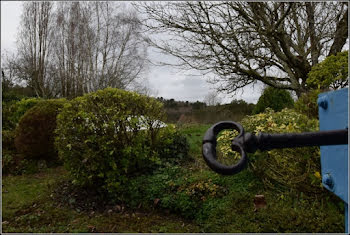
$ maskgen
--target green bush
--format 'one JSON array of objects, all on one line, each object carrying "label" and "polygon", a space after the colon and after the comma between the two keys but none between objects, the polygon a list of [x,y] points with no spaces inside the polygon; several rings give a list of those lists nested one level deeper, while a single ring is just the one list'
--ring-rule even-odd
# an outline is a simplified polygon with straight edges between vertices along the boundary
[{"label": "green bush", "polygon": [[14,142],[15,136],[15,131],[3,130],[2,133],[2,171],[3,175],[7,175],[9,174],[14,175],[18,175],[26,173],[32,173],[37,172],[37,162],[33,161],[29,161],[25,159],[23,154],[21,154],[17,153]]},{"label": "green bush", "polygon": [[16,124],[16,123],[13,122],[12,118],[14,111],[15,113],[16,108],[15,103],[16,105],[17,101],[12,101],[6,102],[2,101],[2,129],[5,130],[12,130],[15,128]]},{"label": "green bush", "polygon": [[43,159],[49,161],[56,161],[57,157],[57,152],[54,146],[54,131],[56,127],[56,117],[63,105],[65,101],[63,98],[58,100],[51,100],[43,101],[37,104],[31,108],[22,116],[16,129],[15,144],[16,148],[19,153],[24,154],[27,159]]},{"label": "green bush", "polygon": [[44,100],[40,98],[24,98],[26,99],[22,99],[18,102],[17,102],[15,106],[16,106],[15,112],[13,113],[12,118],[13,122],[17,124],[21,118],[29,109],[33,107],[40,102]]},{"label": "green bush", "polygon": [[6,149],[7,150],[14,151],[15,149],[14,140],[15,136],[15,132],[13,131],[7,130],[3,130],[2,133],[2,150]]},{"label": "green bush", "polygon": [[20,119],[25,113],[28,110],[40,102],[43,101],[41,98],[24,98],[19,101],[13,100],[14,101],[4,102],[2,103],[3,111],[3,129],[7,130],[11,130],[15,129]]},{"label": "green bush", "polygon": [[11,175],[32,174],[38,172],[40,167],[40,161],[36,160],[31,160],[25,159],[25,156],[12,151],[5,150],[2,154],[2,174],[5,175]]},{"label": "green bush", "polygon": [[21,99],[25,98],[25,95],[21,94],[19,94],[16,92],[12,90],[3,91],[5,90],[3,88],[2,97],[2,101],[6,102],[17,101],[21,100]]},{"label": "green bush", "polygon": [[307,80],[307,84],[310,89],[308,92],[302,94],[294,105],[294,108],[299,112],[306,115],[311,118],[318,118],[318,107],[317,102],[318,96],[321,92],[329,90],[329,88],[336,89],[344,87],[348,85],[348,50],[343,52],[339,52],[336,56],[333,55],[328,57],[322,62],[312,67],[311,71],[309,72]]},{"label": "green bush", "polygon": [[294,102],[289,92],[285,90],[275,88],[271,87],[268,87],[264,89],[264,90],[252,112],[253,114],[257,114],[262,112],[268,107],[274,110],[275,111],[280,111],[284,108],[289,108],[293,107]]},{"label": "green bush", "polygon": [[189,144],[185,136],[178,131],[172,126],[170,124],[169,128],[162,128],[157,136],[157,139],[155,147],[155,151],[157,152],[158,156],[163,164],[169,163],[172,164],[177,164],[189,158],[188,151],[189,153]]},{"label": "green bush", "polygon": [[337,55],[332,55],[328,57],[320,63],[312,67],[312,68],[308,75],[307,82],[308,87],[315,89],[326,89],[330,88],[335,89],[346,87],[348,84],[348,51],[338,52]]},{"label": "green bush", "polygon": [[131,92],[124,91],[119,89],[108,88],[94,93],[87,94],[82,97],[78,97],[65,105],[63,110],[58,116],[58,120],[56,144],[59,152],[59,156],[63,161],[65,166],[73,177],[73,182],[78,185],[101,187],[111,192],[117,192],[121,185],[125,184],[129,178],[135,175],[143,173],[161,163],[160,156],[156,150],[157,143],[160,139],[158,135],[161,131],[160,122],[165,119],[165,115],[162,104],[155,99]]},{"label": "green bush", "polygon": [[145,207],[156,207],[168,210],[176,213],[188,218],[194,219],[200,211],[203,205],[207,203],[208,201],[221,198],[228,193],[227,186],[220,182],[221,176],[213,172],[209,171],[198,172],[197,174],[185,168],[175,165],[174,165],[158,169],[153,175],[136,177],[130,180],[128,184],[123,186],[123,193],[120,199],[130,207],[137,207],[140,203]]},{"label": "green bush", "polygon": [[[318,193],[322,191],[320,172],[320,156],[319,147],[307,147],[303,148],[296,148],[276,149],[264,152],[258,151],[253,154],[249,154],[250,166],[256,175],[260,177],[266,187],[276,187],[282,189],[295,190],[307,193]],[[291,109],[284,109],[280,112],[275,112],[271,109],[267,108],[264,113],[248,116],[242,120],[242,124],[247,132],[256,133],[260,132],[271,133],[298,133],[318,130],[318,120],[309,118]],[[229,148],[222,147],[222,152]],[[230,142],[225,141],[226,145]]]},{"label": "green bush", "polygon": [[299,97],[299,98],[294,104],[294,109],[300,113],[305,115],[309,117],[310,118],[314,118],[318,119],[318,106],[317,102],[318,96],[321,92],[319,89],[315,89],[313,90],[308,91],[310,92],[304,93]]},{"label": "green bush", "polygon": [[14,140],[15,136],[14,131],[4,130],[2,132],[2,170],[3,174],[7,174],[12,170],[10,170],[14,164],[13,153],[14,155],[15,149]]}]

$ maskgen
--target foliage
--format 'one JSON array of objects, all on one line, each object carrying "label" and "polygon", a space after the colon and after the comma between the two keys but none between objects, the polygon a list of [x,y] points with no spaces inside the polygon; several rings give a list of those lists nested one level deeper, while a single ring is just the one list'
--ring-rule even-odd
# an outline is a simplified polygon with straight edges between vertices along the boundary
[{"label": "foliage", "polygon": [[30,160],[26,159],[24,155],[16,153],[17,152],[9,151],[5,150],[4,152],[3,150],[2,163],[2,171],[3,175],[14,175],[31,174],[39,172],[45,169],[46,169],[47,166],[45,162],[36,159],[32,159]]},{"label": "foliage", "polygon": [[2,210],[2,231],[5,233],[15,232],[32,233],[85,233],[89,232],[120,233],[124,232],[129,233],[135,233],[178,232],[182,233],[191,232],[199,232],[199,227],[194,222],[188,221],[178,216],[170,214],[167,215],[163,213],[155,211],[132,211],[127,208],[122,213],[114,211],[111,213],[105,213],[92,210],[87,212],[83,211],[79,211],[62,205],[53,197],[52,190],[56,188],[61,182],[66,180],[67,176],[67,172],[60,167],[53,169],[48,169],[38,174],[19,176],[9,176],[3,177],[2,194],[3,205]]},{"label": "foliage", "polygon": [[54,146],[54,131],[56,127],[56,117],[65,102],[65,99],[60,99],[56,100],[49,100],[43,101],[37,104],[31,108],[22,116],[16,129],[15,145],[18,152],[25,155],[29,159],[44,159],[50,161],[55,161],[57,158],[57,152]]},{"label": "foliage", "polygon": [[159,132],[156,138],[157,138],[155,147],[155,151],[159,154],[157,155],[163,164],[167,163],[176,164],[180,163],[185,160],[188,160],[189,156],[188,154],[189,150],[189,144],[185,136],[181,133],[175,129],[175,127],[170,125],[169,128],[162,128]]},{"label": "foliage", "polygon": [[244,116],[251,113],[255,105],[250,103],[247,103],[243,100],[232,100],[232,102],[228,104],[217,105],[213,106],[207,106],[206,103],[201,102],[177,101],[173,99],[168,100],[161,97],[159,97],[156,99],[163,103],[167,116],[166,122],[181,124],[196,123],[214,123],[224,119],[230,119],[238,121]]},{"label": "foliage", "polygon": [[239,100],[233,99],[230,104],[228,104],[226,105],[230,108],[229,109],[235,112],[240,112],[246,114],[250,114],[254,108],[255,106],[255,104],[245,102],[244,100]]},{"label": "foliage", "polygon": [[328,57],[323,61],[312,68],[308,75],[307,83],[310,88],[308,92],[302,94],[294,105],[294,108],[299,112],[306,115],[311,118],[318,118],[318,107],[317,103],[318,95],[322,92],[329,89],[336,89],[341,88],[348,85],[348,50],[343,52],[339,52],[336,56],[333,55]]},{"label": "foliage", "polygon": [[14,131],[4,130],[2,132],[2,173],[5,175],[11,173],[17,173],[17,171],[13,169],[16,167],[16,163],[14,158],[15,148],[14,141],[15,135]]},{"label": "foliage", "polygon": [[25,98],[25,96],[21,94],[17,94],[17,93],[11,90],[9,91],[4,92],[3,90],[2,96],[2,100],[3,102],[18,101],[24,98]]},{"label": "foliage", "polygon": [[17,124],[21,118],[27,111],[28,110],[33,107],[40,102],[44,100],[40,98],[25,98],[27,99],[22,99],[18,102],[16,104],[16,109],[12,117],[13,122]]},{"label": "foliage", "polygon": [[14,140],[15,136],[15,135],[14,131],[7,130],[3,130],[2,133],[2,150],[6,149],[7,150],[15,150]]},{"label": "foliage", "polygon": [[307,84],[310,88],[315,89],[326,89],[330,88],[335,89],[346,87],[348,84],[348,51],[342,51],[344,52],[339,52],[335,55],[328,56],[320,63],[312,67],[311,71],[308,73]]},{"label": "foliage", "polygon": [[139,174],[150,169],[161,162],[160,157],[156,150],[158,135],[161,129],[161,122],[166,117],[161,103],[152,98],[135,93],[113,88],[107,88],[74,99],[65,105],[63,110],[58,116],[56,145],[58,149],[60,158],[72,176],[76,185],[92,185],[103,188],[111,192],[117,192],[120,185],[127,183],[129,177],[135,174]]},{"label": "foliage", "polygon": [[14,110],[14,103],[16,103],[16,101],[12,101],[6,102],[2,101],[2,129],[5,130],[10,130],[14,129],[15,125],[14,124],[10,119],[10,116],[13,114]]},{"label": "foliage", "polygon": [[[259,151],[249,155],[250,161],[250,166],[255,173],[262,179],[266,187],[278,187],[286,189],[295,190],[307,193],[318,193],[322,192],[320,173],[319,147],[306,147],[304,148],[296,148],[276,149],[264,152]],[[247,132],[256,133],[260,132],[271,133],[297,133],[318,130],[318,123],[317,119],[311,119],[291,109],[284,109],[280,112],[275,112],[271,109],[267,108],[264,113],[246,117],[242,120],[242,124]],[[225,141],[226,147],[221,148],[223,151],[228,148],[229,141]],[[227,134],[230,140],[234,134]],[[231,153],[226,153],[227,156]]]},{"label": "foliage", "polygon": [[[5,102],[18,101],[25,97],[26,96],[23,91],[27,90],[29,89],[26,89],[17,85],[14,85],[13,80],[14,79],[5,75],[4,67],[6,67],[6,63],[5,61],[3,65],[2,63],[2,74],[1,78],[2,82],[2,101]],[[5,58],[1,58],[4,60],[5,60]],[[4,57],[5,57],[5,55],[1,56]]]},{"label": "foliage", "polygon": [[[263,187],[259,178],[252,173],[249,168],[235,175],[229,176],[224,176],[217,174],[206,167],[197,170],[194,162],[188,165],[174,165],[158,169],[150,175],[144,174],[130,178],[129,183],[124,185],[123,196],[125,200],[119,203],[111,202],[112,207],[105,208],[104,212],[93,210],[82,211],[73,206],[74,202],[67,205],[57,200],[52,190],[65,189],[64,183],[69,179],[68,172],[61,168],[49,169],[39,174],[20,176],[3,176],[3,232],[29,232],[38,233],[67,232],[71,233],[76,232],[175,232],[236,233],[253,232],[257,233],[268,232],[298,232],[319,232],[340,233],[344,231],[344,202],[330,192],[320,195],[310,195],[306,197],[304,193],[285,191],[281,193],[273,189]],[[198,141],[209,125],[191,125],[180,129],[181,133],[186,135],[191,146],[191,154],[195,156],[200,153],[200,145]],[[262,194],[266,197],[267,208],[254,211],[253,199],[256,194]],[[76,204],[83,205],[86,201],[83,197]],[[85,196],[91,195],[91,191],[86,191]],[[206,200],[200,200],[204,194]],[[188,221],[185,217],[194,219]]]},{"label": "foliage", "polygon": [[[156,206],[180,214],[186,218],[195,218],[202,205],[208,200],[214,198],[219,198],[226,194],[227,190],[223,186],[219,185],[216,181],[208,178],[200,174],[194,174],[186,169],[178,166],[168,166],[155,171],[154,174],[147,177],[137,177],[132,179],[129,184],[125,186],[121,200],[129,205],[129,206],[134,207],[141,203],[146,206]],[[209,172],[210,176],[216,173]]]},{"label": "foliage", "polygon": [[15,136],[15,131],[3,130],[2,135],[2,172],[4,176],[9,174],[13,175],[28,174],[32,173],[37,172],[43,168],[43,163],[41,162],[25,159],[24,155],[17,153],[14,142]]},{"label": "foliage", "polygon": [[22,99],[30,97],[34,97],[35,95],[30,87],[27,86],[25,87],[17,85],[14,85],[11,80],[12,79],[4,79],[4,75],[3,77],[2,84],[2,101],[4,102],[19,101]]},{"label": "foliage", "polygon": [[263,92],[258,101],[252,112],[253,114],[257,114],[262,112],[268,107],[269,107],[275,111],[280,111],[284,108],[289,108],[293,107],[294,102],[289,92],[285,90],[273,88],[274,87],[267,87]]},{"label": "foliage", "polygon": [[236,152],[231,149],[231,143],[234,138],[238,135],[238,132],[235,130],[222,130],[224,131],[220,132],[217,138],[217,150],[220,150],[217,152],[218,158],[219,160],[221,155],[222,155],[224,159],[230,158],[236,161],[240,159],[240,155]]},{"label": "foliage", "polygon": [[15,100],[8,102],[4,102],[2,103],[3,109],[3,129],[7,130],[11,130],[15,129],[20,119],[25,113],[28,110],[43,100],[39,98],[24,98],[19,101],[15,101]]},{"label": "foliage", "polygon": [[294,104],[294,109],[299,112],[309,117],[310,118],[314,118],[318,119],[318,106],[317,102],[318,96],[321,92],[321,90],[317,89],[313,89],[306,93],[303,93],[299,98]]}]

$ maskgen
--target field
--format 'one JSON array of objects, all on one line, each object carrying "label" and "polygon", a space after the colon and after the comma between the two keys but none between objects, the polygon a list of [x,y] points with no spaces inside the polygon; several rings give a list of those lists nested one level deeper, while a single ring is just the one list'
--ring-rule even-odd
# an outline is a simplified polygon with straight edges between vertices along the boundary
[{"label": "field", "polygon": [[[116,204],[108,204],[104,207],[94,210],[88,209],[83,204],[92,203],[87,201],[78,192],[64,201],[57,196],[57,191],[64,189],[63,185],[69,178],[68,172],[62,167],[54,168],[48,168],[38,173],[18,176],[4,176],[2,180],[2,232],[13,232],[45,233],[54,232],[152,232],[229,232],[233,233],[250,232],[333,232],[340,233],[344,231],[344,206],[341,200],[329,193],[325,193],[320,196],[311,197],[298,193],[264,188],[260,180],[248,169],[232,176],[221,176],[211,171],[205,164],[201,154],[201,143],[203,135],[210,125],[187,125],[181,127],[181,132],[186,135],[190,145],[191,160],[182,165],[163,169],[149,176],[135,178],[130,185],[132,194],[128,196],[134,203]],[[266,207],[255,209],[254,200],[255,195],[264,195],[266,202]]]}]

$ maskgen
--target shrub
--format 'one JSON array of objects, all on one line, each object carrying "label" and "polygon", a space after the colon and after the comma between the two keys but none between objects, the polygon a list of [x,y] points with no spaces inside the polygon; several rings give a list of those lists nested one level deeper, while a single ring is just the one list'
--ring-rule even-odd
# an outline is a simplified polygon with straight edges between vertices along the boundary
[{"label": "shrub", "polygon": [[308,86],[313,89],[326,89],[330,88],[335,89],[346,87],[348,84],[348,51],[344,51],[342,52],[338,52],[337,55],[332,55],[328,57],[320,63],[312,67],[312,68],[308,75],[307,82],[306,80]]},{"label": "shrub", "polygon": [[318,95],[322,92],[318,89],[314,89],[316,90],[310,90],[309,92],[305,93],[302,94],[298,100],[294,103],[294,107],[296,111],[309,117],[310,118],[314,118],[318,119],[318,105],[317,103]]},{"label": "shrub", "polygon": [[2,170],[3,174],[8,174],[10,171],[10,169],[14,163],[13,156],[13,155],[15,148],[14,143],[14,139],[15,135],[13,131],[5,130],[3,130],[2,133]]},{"label": "shrub", "polygon": [[29,159],[42,159],[50,161],[55,161],[57,158],[57,152],[54,147],[54,131],[56,127],[56,117],[60,109],[62,108],[65,101],[63,98],[59,100],[51,100],[43,101],[37,104],[26,112],[20,120],[16,130],[15,145],[18,152],[25,155]]},{"label": "shrub", "polygon": [[[250,163],[250,167],[259,178],[260,176],[266,187],[275,187],[284,188],[301,191],[307,193],[317,193],[321,192],[320,166],[320,156],[319,147],[306,147],[304,148],[294,148],[276,149],[264,152],[258,151],[253,154],[249,154]],[[267,108],[264,113],[246,117],[242,120],[242,124],[246,132],[285,133],[297,133],[301,132],[314,131],[318,130],[318,120],[309,118],[291,109],[284,109],[280,112],[275,112],[271,109]]]},{"label": "shrub", "polygon": [[25,173],[33,173],[37,171],[36,166],[36,162],[29,161],[25,159],[23,155],[16,152],[14,141],[15,137],[15,131],[6,130],[2,130],[2,171],[3,175],[7,175],[9,174],[13,175],[17,175]]},{"label": "shrub", "polygon": [[14,140],[15,136],[15,132],[13,131],[7,130],[3,130],[2,133],[2,150],[6,149],[7,150],[14,151],[15,149]]},{"label": "shrub", "polygon": [[25,159],[25,156],[21,154],[16,153],[12,151],[5,150],[2,154],[2,171],[3,175],[9,175],[9,174],[13,175],[30,174],[35,173],[39,171],[39,165],[37,160],[31,160]]},{"label": "shrub", "polygon": [[222,176],[210,171],[206,171],[194,173],[186,168],[175,165],[157,169],[152,176],[141,176],[131,179],[127,185],[124,185],[123,193],[121,196],[121,200],[131,207],[137,207],[141,202],[144,207],[156,207],[168,210],[180,214],[186,218],[194,219],[204,204],[210,200],[221,198],[228,193],[227,187],[220,182],[218,182]]},{"label": "shrub", "polygon": [[19,94],[16,92],[12,90],[3,91],[5,90],[3,88],[2,97],[2,101],[6,102],[17,101],[21,100],[21,99],[25,98],[25,95]]},{"label": "shrub", "polygon": [[275,111],[280,111],[284,108],[289,108],[293,107],[294,102],[289,92],[285,90],[275,88],[271,87],[266,87],[268,88],[265,88],[256,105],[253,110],[253,114],[261,113],[262,112],[268,107],[269,107]]},{"label": "shrub", "polygon": [[59,152],[59,157],[63,160],[64,164],[74,179],[73,182],[78,185],[100,187],[112,192],[117,192],[121,185],[125,184],[131,176],[139,174],[148,170],[160,163],[159,155],[156,151],[157,141],[162,137],[159,137],[161,121],[166,117],[161,103],[152,98],[118,89],[108,88],[73,99],[73,100],[65,105],[63,110],[58,116],[58,120],[56,144]]},{"label": "shrub", "polygon": [[28,110],[34,106],[38,103],[42,101],[42,99],[38,98],[24,98],[19,101],[14,100],[9,102],[4,102],[2,103],[3,109],[3,129],[7,130],[11,130],[15,129],[20,119],[25,113]]},{"label": "shrub", "polygon": [[16,125],[11,119],[16,107],[15,104],[18,101],[12,101],[6,102],[2,101],[2,129],[5,130],[12,130],[14,129]]},{"label": "shrub", "polygon": [[189,144],[185,136],[179,132],[170,124],[169,128],[162,128],[159,132],[156,143],[155,149],[162,163],[166,163],[175,164],[179,163],[189,157],[188,153],[189,151]]},{"label": "shrub", "polygon": [[44,100],[40,98],[26,98],[21,100],[15,104],[16,108],[15,111],[12,116],[12,121],[17,124],[21,118],[29,109],[33,107],[40,102]]}]

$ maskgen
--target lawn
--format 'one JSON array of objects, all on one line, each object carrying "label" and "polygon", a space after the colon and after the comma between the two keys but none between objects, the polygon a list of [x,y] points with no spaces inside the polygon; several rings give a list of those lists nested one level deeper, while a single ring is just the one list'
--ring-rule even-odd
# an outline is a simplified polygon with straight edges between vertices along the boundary
[{"label": "lawn", "polygon": [[[181,166],[174,166],[156,172],[152,175],[146,177],[142,176],[132,180],[128,186],[131,193],[129,199],[134,202],[115,206],[102,211],[96,210],[82,210],[73,206],[75,198],[71,198],[73,205],[66,204],[56,199],[54,191],[61,183],[69,179],[69,175],[62,167],[47,169],[39,173],[19,176],[4,176],[2,180],[3,184],[2,191],[2,224],[3,232],[26,232],[30,233],[71,232],[176,232],[184,233],[189,232],[230,232],[234,233],[247,232],[344,232],[344,206],[341,200],[330,193],[312,197],[295,192],[266,189],[258,178],[248,169],[232,176],[221,176],[211,171],[205,164],[201,156],[201,144],[202,138],[209,125],[191,125],[181,127],[181,132],[185,134],[190,144],[190,153],[192,160]],[[256,210],[253,202],[255,195],[264,195],[267,207]]]}]

